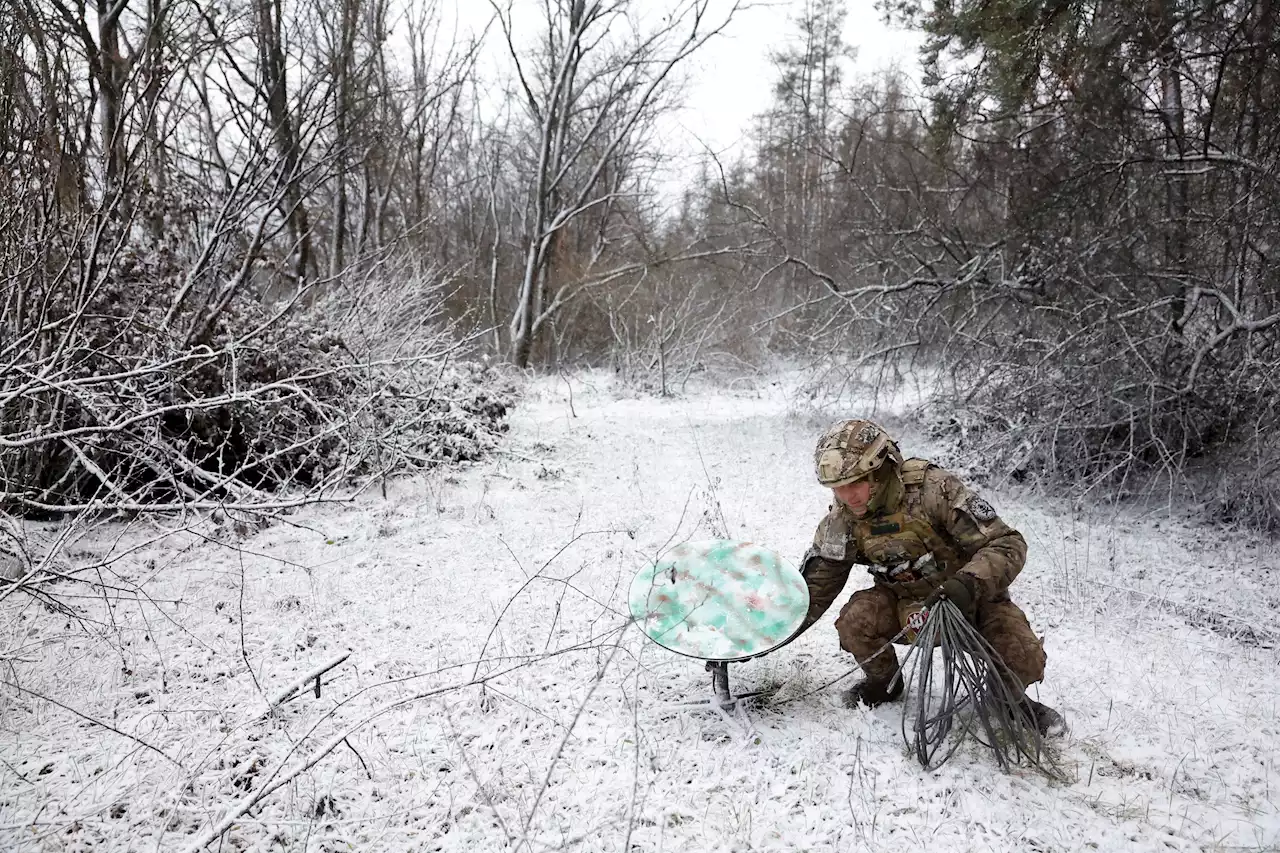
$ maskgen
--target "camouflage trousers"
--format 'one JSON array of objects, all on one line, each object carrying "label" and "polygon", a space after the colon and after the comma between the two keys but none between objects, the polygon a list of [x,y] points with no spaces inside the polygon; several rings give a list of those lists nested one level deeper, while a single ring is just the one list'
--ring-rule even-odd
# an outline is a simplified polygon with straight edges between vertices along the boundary
[{"label": "camouflage trousers", "polygon": [[[887,682],[898,672],[899,664],[894,650],[890,648],[874,658],[870,658],[901,630],[897,609],[898,598],[885,587],[876,586],[855,593],[843,608],[836,622],[841,646],[853,655],[871,681]],[[979,602],[976,629],[1001,657],[1008,668],[1022,683],[1016,687],[1023,688],[1043,679],[1046,657],[1041,640],[1034,634],[1025,615],[1016,604],[1006,598],[1000,600]]]}]

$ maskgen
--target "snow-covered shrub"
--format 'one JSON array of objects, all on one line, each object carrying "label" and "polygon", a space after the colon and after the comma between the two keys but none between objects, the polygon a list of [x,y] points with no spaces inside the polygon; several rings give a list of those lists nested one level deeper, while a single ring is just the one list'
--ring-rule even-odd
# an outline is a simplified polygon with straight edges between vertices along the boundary
[{"label": "snow-covered shrub", "polygon": [[1081,282],[1089,279],[1088,271],[1063,258],[1053,281],[1026,288],[1003,306],[1007,319],[987,326],[983,346],[952,360],[950,390],[935,402],[933,427],[973,455],[982,455],[1000,475],[1047,480],[1066,489],[1116,499],[1180,492],[1218,516],[1274,528],[1280,521],[1280,508],[1272,485],[1280,456],[1275,356],[1279,326],[1250,335],[1225,333],[1211,322],[1187,323],[1175,334],[1154,288],[1126,290],[1094,274],[1094,300],[1083,305]]},{"label": "snow-covered shrub", "polygon": [[[449,330],[433,330],[434,349],[417,345],[412,355],[372,360],[351,352],[335,317],[320,310],[318,301],[264,301],[246,286],[220,306],[214,287],[196,283],[184,298],[180,295],[193,276],[175,255],[153,246],[125,249],[101,275],[98,288],[83,288],[75,275],[27,279],[29,301],[42,307],[13,319],[16,326],[3,349],[9,366],[0,376],[0,433],[8,442],[0,453],[0,506],[24,512],[105,505],[123,508],[279,500],[284,490],[294,498],[362,476],[478,458],[494,443],[511,402],[511,389],[494,370],[452,361]],[[210,276],[235,274],[213,266]],[[9,279],[10,293],[25,282]]]}]

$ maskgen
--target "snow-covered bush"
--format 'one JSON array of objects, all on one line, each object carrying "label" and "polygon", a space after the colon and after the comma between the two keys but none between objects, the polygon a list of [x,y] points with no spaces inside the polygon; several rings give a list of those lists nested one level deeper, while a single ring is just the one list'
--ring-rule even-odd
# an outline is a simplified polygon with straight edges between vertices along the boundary
[{"label": "snow-covered bush", "polygon": [[166,506],[297,500],[362,476],[477,458],[494,443],[511,402],[511,388],[494,370],[451,360],[455,343],[448,329],[435,328],[406,355],[377,359],[362,357],[346,345],[338,319],[322,310],[322,301],[263,300],[246,287],[218,306],[205,288],[180,296],[191,274],[164,250],[129,250],[103,272],[98,288],[89,288],[73,275],[6,281],[7,289],[35,285],[26,296],[41,309],[11,317],[12,333],[0,347],[7,367],[0,376],[0,507],[23,513],[106,506],[132,510]]}]

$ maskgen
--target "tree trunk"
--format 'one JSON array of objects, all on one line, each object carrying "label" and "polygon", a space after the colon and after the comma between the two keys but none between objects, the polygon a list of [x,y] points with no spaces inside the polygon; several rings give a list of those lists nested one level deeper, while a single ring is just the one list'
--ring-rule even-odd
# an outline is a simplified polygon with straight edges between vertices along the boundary
[{"label": "tree trunk", "polygon": [[337,162],[335,195],[332,216],[332,235],[329,274],[331,278],[336,278],[345,266],[348,206],[347,187],[347,173],[350,163],[349,141],[351,85],[350,77],[354,60],[354,48],[358,17],[360,13],[359,0],[343,0],[341,7],[341,21],[336,54],[333,59],[335,140]]},{"label": "tree trunk", "polygon": [[1181,160],[1186,152],[1185,115],[1181,88],[1180,53],[1176,40],[1173,0],[1155,0],[1156,5],[1158,74],[1161,90],[1161,117],[1164,127],[1164,154],[1166,161],[1165,191],[1167,224],[1165,233],[1164,264],[1171,268],[1179,292],[1170,309],[1170,315],[1177,338],[1181,337],[1183,326],[1196,307],[1186,305],[1187,293],[1192,289],[1187,269],[1188,233],[1188,183]]},{"label": "tree trunk", "polygon": [[[111,0],[97,0],[96,4],[99,30],[99,95],[101,154],[104,179],[104,197],[110,198],[120,192],[125,158],[124,134],[121,126],[124,77],[126,72],[124,58],[120,53],[119,30],[119,17],[124,4],[118,0],[114,8]],[[118,216],[127,219],[128,213],[124,198],[119,199]]]},{"label": "tree trunk", "polygon": [[305,283],[311,261],[310,230],[307,212],[301,193],[299,169],[299,147],[291,114],[288,106],[286,64],[283,49],[281,0],[256,0],[261,94],[265,98],[268,120],[280,162],[281,179],[286,187],[282,212],[285,217],[292,244],[296,249],[294,276],[299,285]]}]

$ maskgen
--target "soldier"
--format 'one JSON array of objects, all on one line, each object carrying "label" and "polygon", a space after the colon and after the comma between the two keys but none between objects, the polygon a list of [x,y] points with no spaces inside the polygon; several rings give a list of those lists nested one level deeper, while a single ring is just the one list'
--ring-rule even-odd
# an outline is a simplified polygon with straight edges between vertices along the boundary
[{"label": "soldier", "polygon": [[[1019,691],[1042,679],[1047,655],[1020,608],[1009,599],[1008,588],[1024,565],[1027,548],[1024,537],[1000,519],[990,504],[964,486],[957,477],[923,459],[904,459],[884,429],[865,419],[834,423],[821,437],[814,452],[818,480],[835,493],[831,509],[820,524],[801,568],[810,592],[810,608],[800,632],[819,619],[843,589],[853,564],[867,565],[875,584],[852,595],[835,622],[842,648],[854,655],[866,677],[847,694],[850,701],[873,706],[899,698],[903,689],[896,652],[891,647],[873,658],[907,623],[907,618],[933,596],[946,598],[955,604],[999,655],[1018,682],[1014,687]],[[1023,705],[1042,735],[1063,733],[1066,724],[1059,713],[1023,694]]]}]

